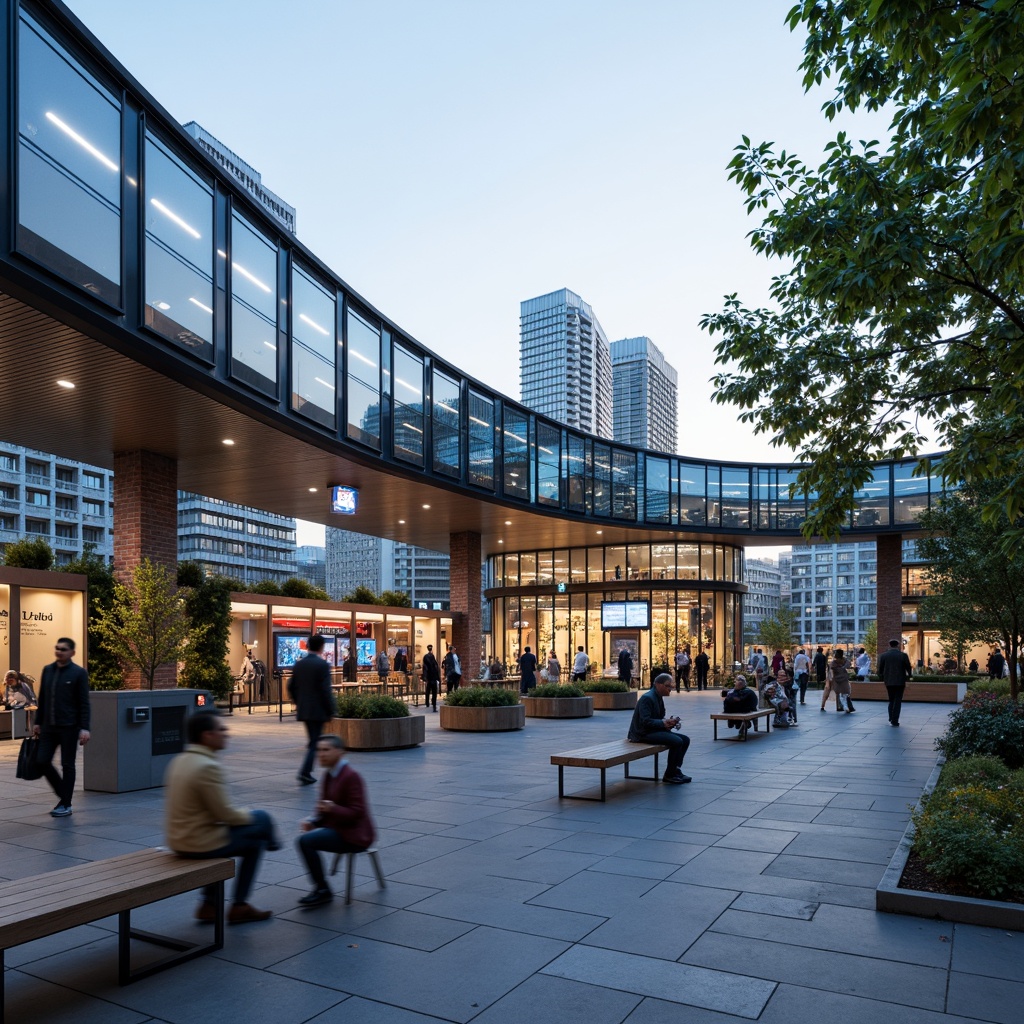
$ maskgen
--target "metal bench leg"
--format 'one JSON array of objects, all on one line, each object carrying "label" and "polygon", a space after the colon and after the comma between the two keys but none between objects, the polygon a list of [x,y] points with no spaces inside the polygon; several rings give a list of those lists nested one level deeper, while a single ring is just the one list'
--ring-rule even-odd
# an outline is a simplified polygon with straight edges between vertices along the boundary
[{"label": "metal bench leg", "polygon": [[[210,943],[197,943],[168,937],[131,927],[131,909],[118,912],[118,984],[124,986],[173,966],[223,948],[224,942],[224,880],[215,883],[214,902],[216,910],[214,922],[214,940]],[[176,952],[134,972],[131,968],[131,938],[143,941],[177,951]]]},{"label": "metal bench leg", "polygon": [[713,736],[714,741],[717,741],[717,726],[718,720],[713,718],[713,724],[714,738]]}]

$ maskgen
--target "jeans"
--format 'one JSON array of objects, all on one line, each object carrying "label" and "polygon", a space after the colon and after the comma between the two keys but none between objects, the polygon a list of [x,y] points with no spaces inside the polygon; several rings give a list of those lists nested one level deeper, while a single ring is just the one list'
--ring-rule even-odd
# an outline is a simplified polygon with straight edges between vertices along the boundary
[{"label": "jeans", "polygon": [[296,843],[299,852],[306,866],[314,885],[319,890],[327,887],[322,861],[319,855],[320,850],[332,853],[361,852],[364,847],[358,847],[346,842],[336,830],[326,827],[320,827],[304,833],[297,838]]},{"label": "jeans", "polygon": [[298,774],[307,776],[311,775],[316,752],[316,744],[323,730],[324,722],[320,721],[304,721],[304,725],[306,729],[308,739],[307,750],[303,761]]},{"label": "jeans", "polygon": [[[40,740],[36,761],[43,766],[44,775],[62,805],[71,806],[76,779],[76,760],[79,743],[79,726],[42,726],[40,730]],[[58,747],[60,748],[62,774],[58,774],[51,762]]]},{"label": "jeans", "polygon": [[[249,824],[229,827],[229,839],[227,844],[214,850],[201,852],[178,852],[179,856],[191,859],[211,859],[221,857],[241,857],[241,863],[235,878],[233,901],[236,905],[247,903],[261,855],[268,843],[276,843],[275,825],[268,813],[261,810],[251,811],[252,820]],[[212,903],[216,897],[216,886],[204,887],[204,899]]]},{"label": "jeans", "polygon": [[671,775],[680,770],[686,752],[690,744],[689,737],[680,733],[668,730],[660,730],[644,734],[643,741],[652,744],[663,744],[669,747],[666,755],[667,761],[665,775]]},{"label": "jeans", "polygon": [[799,701],[801,704],[805,703],[805,698],[809,680],[809,674],[805,672],[797,674],[796,678],[796,682],[799,692]]}]

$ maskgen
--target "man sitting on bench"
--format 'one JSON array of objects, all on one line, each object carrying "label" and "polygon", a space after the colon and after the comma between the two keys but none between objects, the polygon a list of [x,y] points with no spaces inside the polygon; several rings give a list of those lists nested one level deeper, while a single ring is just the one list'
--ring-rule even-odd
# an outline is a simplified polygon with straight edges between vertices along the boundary
[{"label": "man sitting on bench", "polygon": [[763,693],[765,701],[775,709],[776,713],[774,724],[777,728],[784,728],[797,725],[796,713],[786,693],[784,681],[786,677],[785,669],[780,669],[779,680],[775,682],[770,681],[765,685]]},{"label": "man sitting on bench", "polygon": [[[736,675],[734,682],[734,689],[722,691],[723,703],[723,713],[730,714],[752,713],[758,710],[758,697],[757,693],[747,688],[745,675]],[[745,735],[752,724],[748,721],[742,722],[731,721],[727,723],[729,728],[738,728],[742,739]]]},{"label": "man sitting on bench", "polygon": [[627,737],[631,741],[668,746],[666,770],[662,781],[671,784],[683,784],[691,782],[691,778],[682,773],[681,766],[690,742],[689,737],[673,730],[681,723],[678,716],[666,717],[664,699],[671,692],[674,685],[673,677],[667,673],[661,673],[656,677],[650,690],[638,699]]}]

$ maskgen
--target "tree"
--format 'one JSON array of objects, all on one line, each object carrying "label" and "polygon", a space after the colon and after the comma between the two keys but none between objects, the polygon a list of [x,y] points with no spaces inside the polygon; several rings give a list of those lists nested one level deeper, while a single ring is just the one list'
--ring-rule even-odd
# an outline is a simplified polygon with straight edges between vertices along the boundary
[{"label": "tree", "polygon": [[877,620],[872,620],[866,628],[862,641],[862,646],[864,646],[866,652],[873,660],[876,658],[878,650],[878,635]]},{"label": "tree", "polygon": [[411,601],[408,593],[394,590],[385,590],[381,592],[378,600],[381,605],[393,607],[411,607]]},{"label": "tree", "polygon": [[148,685],[153,690],[155,673],[161,665],[180,660],[187,647],[201,643],[209,629],[209,624],[191,625],[186,612],[184,595],[177,590],[174,577],[166,566],[145,559],[134,568],[127,582],[115,581],[112,606],[99,612],[96,628],[102,642],[127,669],[137,670]]},{"label": "tree", "polygon": [[34,539],[25,538],[9,543],[3,551],[3,564],[9,567],[13,567],[44,570],[49,570],[53,567],[54,559],[53,551],[45,539],[39,537]]},{"label": "tree", "polygon": [[1024,335],[1024,74],[1024,4],[1011,0],[884,3],[877,0],[803,0],[788,15],[790,27],[806,29],[802,78],[808,90],[831,77],[835,92],[822,109],[830,120],[842,109],[892,110],[891,140],[883,146],[838,134],[818,167],[744,136],[729,167],[746,196],[747,212],[765,211],[750,237],[753,250],[783,264],[771,287],[772,308],[747,309],[736,295],[727,296],[723,311],[702,317],[702,327],[717,336],[716,359],[725,369],[715,376],[716,400],[743,408],[740,418],[811,463],[798,475],[797,490],[816,496],[804,534],[835,536],[848,519],[856,491],[870,480],[873,460],[918,455],[925,442],[921,417],[931,418],[939,445],[950,450],[930,468],[948,479],[1001,485],[986,488],[985,518],[997,523],[1004,508],[1012,525],[999,534],[1008,551],[1024,538],[1017,521],[1024,506],[1024,405],[1019,367]]},{"label": "tree", "polygon": [[1017,662],[1024,640],[1024,569],[1000,551],[1000,537],[1003,530],[1024,528],[1022,520],[994,523],[984,515],[993,498],[1004,486],[1003,481],[994,481],[987,487],[968,485],[948,495],[921,519],[928,533],[917,541],[918,554],[930,563],[925,573],[925,580],[931,593],[923,602],[922,613],[928,619],[937,623],[944,649],[961,650],[968,643],[1000,644],[1006,652],[1009,665],[1011,694],[1016,699],[1019,689]]},{"label": "tree", "polygon": [[281,585],[281,596],[312,600],[329,601],[329,596],[326,591],[311,584],[307,581],[297,577],[291,577]]},{"label": "tree", "polygon": [[764,619],[760,622],[757,633],[758,641],[761,645],[771,651],[780,650],[786,652],[792,647],[797,630],[796,615],[788,604],[782,603],[775,615]]},{"label": "tree", "polygon": [[62,567],[62,571],[84,575],[87,579],[88,608],[87,617],[89,688],[96,690],[121,689],[123,682],[121,668],[117,658],[106,645],[98,629],[98,622],[103,612],[109,612],[114,602],[115,580],[112,567],[100,556],[96,554],[94,545],[87,543],[81,556]]},{"label": "tree", "polygon": [[363,604],[377,604],[377,596],[372,590],[364,585],[359,585],[349,594],[344,599],[345,602]]},{"label": "tree", "polygon": [[188,644],[184,651],[184,663],[178,679],[179,686],[210,690],[216,698],[226,698],[232,687],[233,679],[227,660],[231,618],[231,597],[234,581],[222,576],[206,576],[195,562],[179,563],[177,574],[178,586],[184,588],[185,610],[192,628],[207,624],[206,633]]}]

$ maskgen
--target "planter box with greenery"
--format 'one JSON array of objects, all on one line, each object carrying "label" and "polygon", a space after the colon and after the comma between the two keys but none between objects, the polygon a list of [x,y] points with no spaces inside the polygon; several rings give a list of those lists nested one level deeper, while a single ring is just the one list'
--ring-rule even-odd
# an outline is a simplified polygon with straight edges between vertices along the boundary
[{"label": "planter box with greenery", "polygon": [[946,733],[936,741],[936,747],[949,758],[943,768],[934,772],[894,858],[875,893],[877,909],[1024,931],[1024,706],[1008,697],[972,693],[952,716]]},{"label": "planter box with greenery", "polygon": [[587,696],[592,699],[594,710],[631,710],[635,708],[638,698],[638,691],[632,690],[624,683],[616,680],[588,680],[581,684]]},{"label": "planter box with greenery", "polygon": [[423,717],[410,715],[408,705],[393,697],[371,694],[342,694],[336,700],[338,717],[325,724],[325,731],[339,735],[348,750],[373,751],[400,749],[418,746],[425,741],[425,725]]},{"label": "planter box with greenery", "polygon": [[525,710],[526,717],[553,718],[573,718],[592,717],[594,708],[594,703],[577,684],[560,685],[556,684],[544,684],[529,690],[522,700]]},{"label": "planter box with greenery", "polygon": [[440,725],[442,729],[453,731],[509,731],[521,729],[525,726],[525,710],[519,702],[519,696],[514,691],[484,687],[465,687],[447,695],[440,708]]}]

